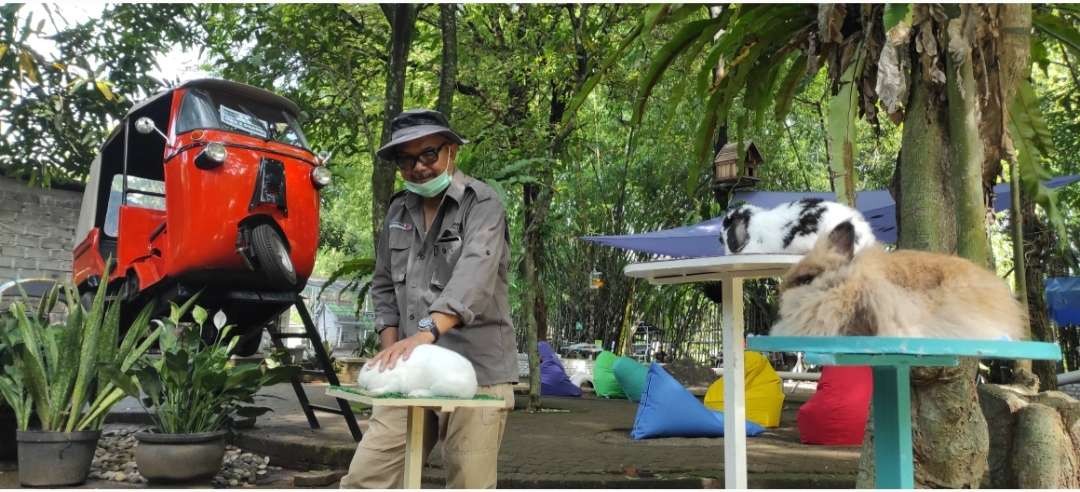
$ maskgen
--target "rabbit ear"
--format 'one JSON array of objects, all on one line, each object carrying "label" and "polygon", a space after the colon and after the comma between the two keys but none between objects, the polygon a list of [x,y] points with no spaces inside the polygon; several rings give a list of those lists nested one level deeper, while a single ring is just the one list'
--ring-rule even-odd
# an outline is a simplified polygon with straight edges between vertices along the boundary
[{"label": "rabbit ear", "polygon": [[834,251],[848,258],[849,259],[853,257],[856,238],[854,228],[850,220],[842,222],[838,225],[829,233],[828,240],[829,248]]},{"label": "rabbit ear", "polygon": [[748,225],[752,212],[749,208],[741,206],[728,214],[724,219],[722,225],[727,233],[723,240],[728,253],[737,253],[744,249],[749,240]]}]

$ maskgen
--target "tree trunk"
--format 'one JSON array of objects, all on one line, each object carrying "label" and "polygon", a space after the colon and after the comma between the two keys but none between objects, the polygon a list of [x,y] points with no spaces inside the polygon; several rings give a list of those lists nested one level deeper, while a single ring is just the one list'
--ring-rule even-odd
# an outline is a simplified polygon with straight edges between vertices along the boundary
[{"label": "tree trunk", "polygon": [[437,106],[438,111],[444,114],[449,121],[452,117],[453,96],[456,88],[457,72],[457,34],[456,13],[458,8],[456,4],[439,4],[440,16],[439,22],[442,34],[442,59],[439,92]]},{"label": "tree trunk", "polygon": [[[1044,290],[1044,280],[1047,276],[1046,267],[1055,248],[1050,227],[1036,215],[1034,201],[1025,196],[1021,207],[1025,244],[1030,244],[1031,248],[1026,248],[1025,261],[1030,267],[1026,269],[1027,301],[1029,315],[1031,340],[1055,343],[1058,339],[1056,331],[1049,319]],[[1056,390],[1057,361],[1032,361],[1030,369],[1039,379],[1041,391]]]},{"label": "tree trunk", "polygon": [[955,216],[941,211],[955,209],[954,198],[946,170],[950,159],[944,109],[941,105],[940,92],[923,79],[917,62],[913,67],[911,101],[903,123],[902,150],[898,171],[899,177],[899,192],[897,198],[897,220],[899,227],[898,246],[902,248],[944,252],[956,251]]},{"label": "tree trunk", "polygon": [[522,270],[525,289],[525,318],[527,323],[526,338],[530,369],[530,382],[528,410],[535,411],[541,407],[540,382],[540,364],[538,348],[538,341],[547,337],[547,316],[544,290],[539,270],[543,262],[543,254],[541,232],[540,228],[550,205],[550,195],[538,189],[536,184],[523,184],[523,250]]},{"label": "tree trunk", "polygon": [[971,6],[961,6],[959,16],[948,21],[947,36],[947,93],[949,130],[951,145],[952,184],[957,194],[957,254],[984,266],[991,266],[986,227],[987,208],[984,199],[982,174],[984,161],[983,144],[979,132],[979,120],[978,95],[972,64],[972,45],[975,16]]},{"label": "tree trunk", "polygon": [[[390,120],[402,111],[406,78],[407,63],[416,20],[417,6],[412,4],[384,4],[380,6],[390,25],[391,31],[389,46],[390,55],[387,74],[383,116],[383,125],[380,143],[384,144],[390,141],[391,133]],[[378,158],[373,166],[372,179],[372,237],[377,241],[382,222],[385,218],[393,191],[396,169],[393,162]]]},{"label": "tree trunk", "polygon": [[[957,250],[957,230],[954,214],[946,212],[958,209],[956,200],[972,200],[970,196],[954,196],[948,185],[952,174],[947,112],[941,92],[944,88],[924,79],[919,63],[914,62],[910,106],[905,116],[899,174],[899,188],[897,210],[900,232],[898,243],[901,248],[918,249],[950,253]],[[989,437],[985,421],[978,405],[974,382],[978,360],[962,358],[961,365],[953,368],[921,368],[912,370],[912,398],[911,405],[916,485],[920,487],[943,487],[958,488],[978,486],[986,469]],[[872,432],[868,432],[863,447],[864,458],[860,461],[859,486],[873,486],[871,469],[873,450]]]}]

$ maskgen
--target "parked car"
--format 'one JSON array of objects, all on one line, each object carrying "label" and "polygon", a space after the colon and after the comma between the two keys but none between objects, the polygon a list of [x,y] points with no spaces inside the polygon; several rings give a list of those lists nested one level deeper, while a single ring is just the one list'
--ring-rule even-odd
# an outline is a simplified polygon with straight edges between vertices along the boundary
[{"label": "parked car", "polygon": [[108,137],[92,164],[78,221],[73,258],[73,282],[84,297],[101,281],[109,258],[117,262],[109,277],[110,293],[124,302],[124,315],[131,316],[148,302],[158,302],[160,310],[168,310],[167,301],[183,301],[203,289],[199,304],[211,311],[223,310],[242,338],[238,353],[247,356],[257,350],[263,325],[291,304],[313,270],[319,237],[319,190],[330,182],[326,159],[313,154],[298,122],[300,109],[290,100],[263,89],[224,80],[200,79],[160,93],[135,105]]}]

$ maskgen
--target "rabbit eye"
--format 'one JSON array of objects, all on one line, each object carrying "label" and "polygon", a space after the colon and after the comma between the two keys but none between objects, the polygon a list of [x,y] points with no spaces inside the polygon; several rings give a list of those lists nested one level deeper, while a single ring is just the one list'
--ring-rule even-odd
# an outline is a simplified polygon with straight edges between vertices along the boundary
[{"label": "rabbit eye", "polygon": [[806,275],[801,275],[793,279],[792,283],[796,286],[801,286],[806,285],[812,282],[816,277],[816,275],[804,274]]}]

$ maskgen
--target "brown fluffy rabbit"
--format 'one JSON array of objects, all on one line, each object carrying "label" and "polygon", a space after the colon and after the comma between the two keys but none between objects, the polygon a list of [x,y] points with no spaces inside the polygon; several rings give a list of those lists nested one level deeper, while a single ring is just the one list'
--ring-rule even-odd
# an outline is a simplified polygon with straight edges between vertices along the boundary
[{"label": "brown fluffy rabbit", "polygon": [[1013,340],[1021,340],[1027,331],[1026,312],[1014,298],[1008,286],[992,272],[960,257],[910,250],[903,250],[887,253],[876,244],[853,256],[854,229],[850,222],[843,222],[828,234],[818,238],[813,249],[785,275],[781,288],[780,320],[771,329],[771,335],[794,336],[874,335],[890,337],[918,337],[996,339],[1006,336]]}]

